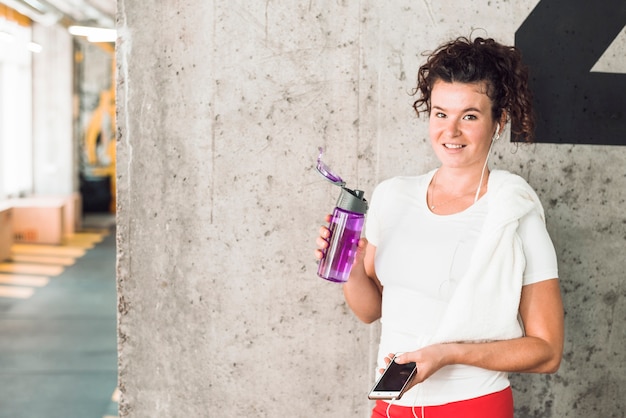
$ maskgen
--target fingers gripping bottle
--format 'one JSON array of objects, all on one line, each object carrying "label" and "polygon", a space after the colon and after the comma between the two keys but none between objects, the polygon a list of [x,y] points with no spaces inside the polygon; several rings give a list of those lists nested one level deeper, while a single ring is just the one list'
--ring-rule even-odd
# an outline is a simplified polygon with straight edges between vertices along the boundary
[{"label": "fingers gripping bottle", "polygon": [[364,192],[360,190],[352,190],[346,187],[344,181],[338,176],[331,172],[329,168],[320,160],[324,151],[320,148],[317,164],[317,171],[333,184],[341,187],[341,192],[334,210],[328,227],[330,231],[329,246],[324,252],[324,257],[320,260],[317,273],[320,277],[333,282],[343,283],[347,281],[354,261],[368,206],[364,196]]}]

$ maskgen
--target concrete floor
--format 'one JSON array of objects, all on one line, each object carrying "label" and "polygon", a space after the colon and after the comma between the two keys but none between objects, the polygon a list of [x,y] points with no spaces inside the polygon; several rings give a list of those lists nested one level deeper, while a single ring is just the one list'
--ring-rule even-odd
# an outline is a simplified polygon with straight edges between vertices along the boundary
[{"label": "concrete floor", "polygon": [[115,399],[117,376],[115,253],[115,235],[112,227],[111,232],[70,266],[65,266],[60,274],[49,278],[47,284],[33,288],[31,296],[0,296],[0,418],[92,418],[114,417],[118,415]]}]

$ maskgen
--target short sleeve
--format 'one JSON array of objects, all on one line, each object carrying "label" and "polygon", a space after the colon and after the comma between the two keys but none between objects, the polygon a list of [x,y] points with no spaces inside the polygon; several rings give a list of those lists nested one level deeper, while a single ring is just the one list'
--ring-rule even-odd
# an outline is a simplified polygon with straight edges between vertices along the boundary
[{"label": "short sleeve", "polygon": [[379,245],[382,227],[381,220],[384,219],[381,212],[383,209],[385,189],[387,188],[388,180],[377,185],[372,194],[366,219],[365,230],[365,237],[367,238],[368,242],[375,246]]},{"label": "short sleeve", "polygon": [[523,244],[523,248],[526,260],[526,266],[523,279],[523,284],[527,285],[550,279],[558,278],[558,265],[555,248],[546,228],[545,224],[540,214],[536,211],[532,211],[520,219],[518,232]]}]

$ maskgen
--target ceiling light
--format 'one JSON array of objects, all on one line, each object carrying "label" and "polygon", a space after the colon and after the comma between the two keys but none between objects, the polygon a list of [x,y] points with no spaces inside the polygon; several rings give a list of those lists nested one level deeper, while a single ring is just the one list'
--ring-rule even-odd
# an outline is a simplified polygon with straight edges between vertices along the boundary
[{"label": "ceiling light", "polygon": [[43,47],[39,44],[34,42],[29,42],[27,45],[27,49],[32,52],[34,53],[38,53],[42,52]]},{"label": "ceiling light", "polygon": [[76,36],[80,36],[87,37],[87,40],[91,42],[115,42],[117,35],[115,29],[110,29],[93,27],[79,26],[70,26],[68,29],[69,33]]},{"label": "ceiling light", "polygon": [[0,31],[0,41],[7,42],[13,42],[15,38],[14,39],[14,35],[4,31]]}]

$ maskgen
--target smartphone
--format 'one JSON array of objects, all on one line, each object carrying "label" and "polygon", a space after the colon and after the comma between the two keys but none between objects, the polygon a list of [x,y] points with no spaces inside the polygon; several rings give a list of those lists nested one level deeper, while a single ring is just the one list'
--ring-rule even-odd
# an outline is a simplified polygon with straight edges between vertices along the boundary
[{"label": "smartphone", "polygon": [[417,371],[416,362],[412,362],[404,364],[399,364],[395,362],[395,356],[379,378],[367,397],[374,400],[381,399],[400,399],[406,390],[409,383]]}]

